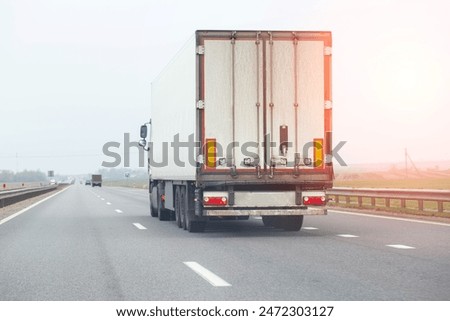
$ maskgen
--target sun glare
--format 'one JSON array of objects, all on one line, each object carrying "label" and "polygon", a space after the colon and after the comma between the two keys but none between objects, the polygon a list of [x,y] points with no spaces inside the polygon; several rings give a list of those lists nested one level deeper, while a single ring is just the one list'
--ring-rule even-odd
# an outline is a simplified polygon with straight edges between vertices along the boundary
[{"label": "sun glare", "polygon": [[407,44],[388,48],[380,53],[378,62],[377,62],[373,71],[374,91],[379,107],[389,109],[392,113],[409,111],[415,114],[410,116],[420,116],[424,110],[430,111],[432,104],[436,99],[438,94],[437,85],[438,70],[432,54],[420,47]]}]

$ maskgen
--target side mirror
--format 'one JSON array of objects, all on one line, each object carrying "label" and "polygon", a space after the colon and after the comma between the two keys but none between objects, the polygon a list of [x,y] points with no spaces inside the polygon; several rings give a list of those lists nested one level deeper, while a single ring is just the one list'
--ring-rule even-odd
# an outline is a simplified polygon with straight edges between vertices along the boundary
[{"label": "side mirror", "polygon": [[140,137],[143,139],[147,138],[147,127],[146,125],[142,125],[140,128]]}]

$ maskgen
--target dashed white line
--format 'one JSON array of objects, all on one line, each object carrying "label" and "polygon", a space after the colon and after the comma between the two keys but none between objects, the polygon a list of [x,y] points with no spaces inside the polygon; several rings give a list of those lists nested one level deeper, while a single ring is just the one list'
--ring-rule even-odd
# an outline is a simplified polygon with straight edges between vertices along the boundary
[{"label": "dashed white line", "polygon": [[119,209],[115,209],[115,212],[119,213],[123,213],[124,212]]},{"label": "dashed white line", "polygon": [[202,266],[196,262],[183,262],[183,263],[208,282],[212,285],[216,287],[228,287],[232,285],[230,284],[221,278]]},{"label": "dashed white line", "polygon": [[415,249],[415,247],[408,246],[399,244],[394,244],[390,245],[386,245],[386,246],[398,249]]},{"label": "dashed white line", "polygon": [[337,236],[345,238],[356,238],[359,236],[348,234],[338,234]]},{"label": "dashed white line", "polygon": [[111,203],[109,202],[105,203],[108,205],[111,205]]},{"label": "dashed white line", "polygon": [[403,218],[393,217],[384,216],[369,214],[352,212],[348,212],[339,210],[329,210],[329,213],[336,213],[348,215],[363,216],[367,217],[383,219],[392,220],[403,221],[416,223],[427,224],[445,226],[449,226],[450,228],[450,224],[446,223],[436,222],[421,220]]},{"label": "dashed white line", "polygon": [[100,199],[103,201],[106,199],[102,198]]},{"label": "dashed white line", "polygon": [[137,228],[141,230],[145,230],[148,229],[139,223],[133,223],[133,225]]},{"label": "dashed white line", "polygon": [[303,230],[318,230],[318,228],[314,227],[302,227]]}]

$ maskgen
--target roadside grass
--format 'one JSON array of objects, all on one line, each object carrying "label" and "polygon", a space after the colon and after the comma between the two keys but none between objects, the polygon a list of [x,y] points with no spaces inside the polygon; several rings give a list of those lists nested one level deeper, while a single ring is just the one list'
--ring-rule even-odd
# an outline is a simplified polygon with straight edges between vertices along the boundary
[{"label": "roadside grass", "polygon": [[137,188],[142,189],[147,189],[148,187],[148,180],[114,180],[108,181],[110,180],[104,180],[103,183],[104,186],[121,187]]},{"label": "roadside grass", "polygon": [[377,180],[338,180],[334,181],[334,186],[337,187],[365,188],[388,188],[411,189],[450,189],[450,177],[448,178],[432,178],[410,179],[385,180],[381,179]]},{"label": "roadside grass", "polygon": [[[333,183],[335,187],[364,188],[386,188],[409,189],[437,189],[450,190],[450,178],[417,178],[413,179],[402,179],[390,180],[386,179],[370,180],[337,180]],[[384,198],[376,198],[374,207],[370,198],[362,197],[362,207],[366,209],[399,213],[450,218],[450,202],[443,202],[443,212],[438,212],[437,202],[431,201],[423,201],[424,211],[420,211],[418,201],[408,200],[405,203],[406,207],[402,209],[400,200],[391,199],[388,207]],[[345,198],[341,197],[340,202],[331,201],[329,205],[333,206],[349,208],[358,208],[358,197],[350,197],[348,203],[345,202]]]},{"label": "roadside grass", "polygon": [[[367,209],[378,211],[382,211],[418,215],[432,217],[439,217],[450,218],[450,202],[443,202],[443,212],[437,212],[437,203],[433,201],[424,201],[423,206],[424,210],[420,211],[418,208],[418,201],[408,200],[405,203],[405,208],[402,208],[400,200],[392,199],[390,201],[389,207],[386,206],[386,200],[383,198],[375,198],[375,206],[372,206],[371,199],[367,197],[362,197],[362,208]],[[338,204],[333,199],[328,205],[345,208],[360,208],[358,205],[358,197],[349,197],[349,202],[347,203],[345,202],[345,198],[341,197]]]}]

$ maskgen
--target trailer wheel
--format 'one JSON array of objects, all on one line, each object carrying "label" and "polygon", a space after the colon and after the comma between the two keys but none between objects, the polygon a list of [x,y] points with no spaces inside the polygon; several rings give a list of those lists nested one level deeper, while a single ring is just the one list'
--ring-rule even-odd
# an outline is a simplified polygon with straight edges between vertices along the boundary
[{"label": "trailer wheel", "polygon": [[155,198],[155,196],[157,197],[157,188],[155,187],[153,187],[151,193],[149,193],[149,199],[150,203],[149,208],[151,217],[158,217],[158,211],[157,207],[153,206],[157,204],[157,198]]},{"label": "trailer wheel", "polygon": [[298,215],[300,216],[286,216],[279,218],[281,219],[279,227],[284,229],[287,231],[298,231],[301,229],[303,221],[303,215]]},{"label": "trailer wheel", "polygon": [[263,216],[262,218],[263,222],[266,227],[271,227],[280,228],[289,231],[298,231],[301,229],[303,222],[303,215],[300,215],[296,216]]},{"label": "trailer wheel", "polygon": [[186,200],[185,195],[185,187],[180,187],[179,190],[179,196],[180,204],[179,202],[180,224],[180,228],[183,228],[185,231],[187,227],[186,222],[186,216],[187,208],[185,200]]},{"label": "trailer wheel", "polygon": [[176,223],[179,228],[183,227],[183,223],[181,219],[181,205],[183,201],[181,198],[181,196],[180,187],[176,187],[175,194],[175,217]]},{"label": "trailer wheel", "polygon": [[159,188],[158,189],[158,202],[157,215],[160,221],[168,221],[170,218],[170,213],[167,209],[163,208],[163,202],[161,196],[161,192]]},{"label": "trailer wheel", "polygon": [[273,216],[262,216],[262,219],[264,226],[269,227],[274,227],[275,221],[275,217]]},{"label": "trailer wheel", "polygon": [[182,213],[184,218],[183,227],[191,233],[194,233],[203,232],[206,226],[206,222],[196,220],[194,216],[189,209],[189,200],[188,193],[186,187],[182,187],[181,190],[181,201],[182,199],[181,205],[182,211],[180,214]]},{"label": "trailer wheel", "polygon": [[187,215],[186,228],[190,233],[200,233],[204,232],[206,226],[206,222],[202,221],[195,221],[188,217],[190,215]]}]

